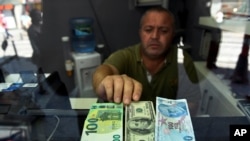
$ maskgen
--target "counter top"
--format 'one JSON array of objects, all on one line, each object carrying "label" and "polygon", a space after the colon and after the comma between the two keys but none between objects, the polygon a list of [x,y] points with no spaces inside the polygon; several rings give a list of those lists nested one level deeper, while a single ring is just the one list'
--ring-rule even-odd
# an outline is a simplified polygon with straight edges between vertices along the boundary
[{"label": "counter top", "polygon": [[[249,125],[249,122],[246,117],[192,117],[192,121],[195,135],[196,141],[229,141],[230,139],[230,125],[239,125],[237,124]],[[61,118],[60,128],[58,128],[58,130],[55,134],[54,138],[57,139],[63,139],[61,138],[62,134],[66,138],[74,140],[78,140],[81,136],[83,125],[85,119],[84,117],[78,118],[78,120],[76,120],[73,116],[71,120],[69,117],[61,117],[60,120]],[[43,124],[43,126],[45,126],[48,130],[47,126],[51,128],[53,128],[48,125],[54,123],[49,122],[49,124]],[[78,121],[79,128],[77,128],[78,126],[76,125]],[[74,129],[72,130],[66,130],[70,128]],[[55,121],[52,117],[51,120]],[[63,132],[68,132],[64,134]],[[68,122],[71,121],[73,122]]]},{"label": "counter top", "polygon": [[[81,135],[85,120],[87,115],[80,115],[76,116],[73,115],[69,116],[58,116],[59,121],[59,124],[55,117],[51,116],[41,117],[37,119],[33,122],[32,127],[32,139],[36,139],[47,138],[55,128],[55,125],[58,124],[58,127],[54,133],[52,138],[53,140],[68,141],[68,140],[75,141],[80,141],[81,137]],[[230,141],[230,125],[249,125],[250,122],[248,121],[246,117],[242,116],[238,116],[240,117],[191,117],[192,122],[195,135],[196,141]]]},{"label": "counter top", "polygon": [[250,123],[247,119],[247,118],[243,116],[238,116],[240,117],[193,117],[192,119],[194,131],[195,133],[196,141],[229,141],[230,139],[230,125],[249,125]]}]

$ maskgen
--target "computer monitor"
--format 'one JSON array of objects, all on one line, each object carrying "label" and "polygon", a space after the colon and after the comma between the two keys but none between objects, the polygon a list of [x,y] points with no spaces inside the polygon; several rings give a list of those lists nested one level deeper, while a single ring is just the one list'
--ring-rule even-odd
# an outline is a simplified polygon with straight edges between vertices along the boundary
[{"label": "computer monitor", "polygon": [[[33,99],[37,106],[42,109],[71,109],[71,106],[69,98],[69,94],[65,84],[61,79],[58,72],[56,71],[54,71],[45,79],[41,82],[40,83],[39,81],[37,86],[32,93]],[[32,107],[29,107],[30,110]],[[35,106],[33,109],[36,108]]]}]

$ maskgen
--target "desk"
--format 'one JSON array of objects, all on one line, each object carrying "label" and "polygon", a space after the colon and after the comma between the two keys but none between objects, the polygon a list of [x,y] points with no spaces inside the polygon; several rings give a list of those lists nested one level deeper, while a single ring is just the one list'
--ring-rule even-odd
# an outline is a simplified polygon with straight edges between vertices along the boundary
[{"label": "desk", "polygon": [[[249,122],[246,117],[192,117],[192,120],[196,141],[229,141],[230,131],[230,125],[240,124],[249,125]],[[77,113],[74,117],[74,115],[68,116],[58,116],[60,120],[58,127],[53,136],[51,140],[56,141],[80,141],[83,127],[86,116],[82,115],[77,115]],[[58,121],[55,117],[51,116],[47,116],[45,117],[37,117],[37,119],[33,122],[32,127],[32,138],[33,140],[44,141],[51,133],[55,127]]]},{"label": "desk", "polygon": [[[96,102],[97,100],[97,98],[71,98],[70,96],[70,102],[72,109],[89,109],[91,105],[92,104]],[[10,74],[5,77],[5,79],[6,83],[0,83],[0,93],[2,89],[6,89],[7,88],[13,83],[22,83],[22,80],[20,74],[16,73],[18,74]],[[34,87],[38,86],[37,85],[36,83],[31,83],[27,86]],[[50,74],[48,73],[46,73],[45,75],[46,79]],[[23,85],[23,87],[26,86],[28,85]]]},{"label": "desk", "polygon": [[[193,117],[192,119],[194,131],[195,133],[196,141],[229,141],[229,128],[231,124],[249,124],[248,120],[244,117]],[[62,130],[67,132],[68,135],[75,138],[71,138],[79,141],[79,133],[82,133],[83,124],[79,122],[79,131],[75,131],[75,129],[71,130],[73,131],[68,130],[75,127],[74,123],[72,126],[72,122],[68,123],[67,120],[71,121],[70,120],[70,118],[66,118],[64,123],[62,123],[67,130]],[[86,119],[83,117],[79,117],[78,121],[84,121]],[[60,141],[64,141],[66,139],[61,138],[62,140]],[[56,133],[59,137],[60,135],[60,133]],[[76,121],[73,117],[72,120],[72,121]]]},{"label": "desk", "polygon": [[[12,73],[14,74],[10,74],[6,76],[5,77],[5,82],[8,83],[22,83],[22,81],[21,77],[19,73]],[[49,73],[45,73],[45,77],[48,77],[50,74]],[[34,74],[35,76],[37,75],[35,74]]]},{"label": "desk", "polygon": [[5,120],[18,121],[24,123],[30,122],[29,126],[30,132],[30,136],[31,140],[29,141],[46,141],[51,135],[51,140],[49,141],[80,141],[82,130],[86,116],[88,112],[89,111],[69,110],[65,110],[63,115],[51,115],[34,115],[30,116],[26,115],[6,115],[2,118]]},{"label": "desk", "polygon": [[[88,107],[93,103],[97,101],[97,99],[81,99],[71,98],[70,102],[72,109],[67,109],[69,108],[64,109],[64,105],[56,104],[58,109],[27,109],[26,111],[25,107],[20,107],[14,103],[12,104],[14,105],[10,113],[8,112],[4,114],[0,115],[0,122],[2,118],[4,120],[18,121],[22,123],[28,123],[32,125],[30,127],[31,131],[31,135],[32,141],[44,141],[52,135],[52,141],[79,141],[81,136],[83,125],[86,117],[88,113]],[[62,101],[59,99],[53,99],[55,100]],[[58,101],[53,101],[56,103]],[[63,106],[59,108],[58,106]],[[2,126],[0,123],[0,128]],[[56,131],[53,133],[54,129]],[[19,112],[12,112],[17,111]],[[67,105],[69,104],[64,104]]]},{"label": "desk", "polygon": [[[27,120],[31,122],[31,134],[33,141],[43,141],[49,137],[52,133],[55,128],[56,128],[55,132],[52,137],[51,141],[80,141],[84,122],[88,113],[88,110],[76,110],[72,109],[64,110],[58,110],[52,111],[54,110],[45,109],[45,113],[42,115],[40,111],[38,114],[30,114],[33,116],[23,115],[6,115],[1,118],[6,119],[15,119],[19,120],[23,119],[27,121]],[[229,124],[250,124],[246,117],[242,116],[238,117],[191,117],[192,120],[196,141],[229,141]]]},{"label": "desk", "polygon": [[[88,113],[88,110],[91,104],[97,101],[97,98],[93,99],[84,99],[70,98],[67,92],[67,90],[64,84],[60,79],[58,73],[51,73],[47,78],[46,76],[46,81],[41,82],[40,86],[42,86],[44,91],[39,91],[41,90],[39,86],[30,87],[26,88],[22,86],[17,89],[13,91],[3,92],[0,98],[0,104],[9,105],[10,108],[4,114],[0,115],[1,119],[5,120],[18,121],[22,123],[29,123],[31,126],[31,135],[32,141],[44,141],[51,136],[53,140],[59,140],[76,141],[80,139],[82,127],[84,123],[86,117]],[[18,75],[12,75],[14,82],[17,82]],[[7,82],[11,84],[11,80]]]}]

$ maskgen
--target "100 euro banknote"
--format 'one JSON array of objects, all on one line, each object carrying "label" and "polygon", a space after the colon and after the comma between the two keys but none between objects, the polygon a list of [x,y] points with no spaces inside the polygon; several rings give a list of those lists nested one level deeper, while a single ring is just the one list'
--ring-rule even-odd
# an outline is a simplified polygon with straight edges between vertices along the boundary
[{"label": "100 euro banknote", "polygon": [[155,140],[158,141],[195,141],[195,138],[191,119],[186,99],[181,99],[175,100],[157,97],[156,104],[156,118],[155,127],[156,125],[155,132]]},{"label": "100 euro banknote", "polygon": [[153,104],[151,101],[140,101],[138,102],[132,102],[130,105],[126,106],[125,117],[125,141],[154,141],[155,120],[155,112]]},{"label": "100 euro banknote", "polygon": [[96,103],[92,105],[92,106],[84,123],[84,126],[81,138],[81,141],[101,141],[99,140],[108,141],[123,141],[123,104],[107,103]]}]

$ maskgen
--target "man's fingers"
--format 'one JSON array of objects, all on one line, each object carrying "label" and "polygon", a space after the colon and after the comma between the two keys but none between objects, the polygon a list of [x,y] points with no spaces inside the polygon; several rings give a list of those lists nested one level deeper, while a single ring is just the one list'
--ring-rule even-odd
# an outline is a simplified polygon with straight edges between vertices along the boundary
[{"label": "man's fingers", "polygon": [[129,77],[125,76],[127,75],[122,75],[124,81],[123,96],[123,103],[126,105],[130,104],[132,97],[132,95],[134,87],[133,80]]},{"label": "man's fingers", "polygon": [[104,100],[107,100],[106,91],[104,85],[99,85],[98,90],[97,88],[97,93],[100,98]]},{"label": "man's fingers", "polygon": [[142,84],[134,80],[133,79],[134,88],[132,98],[134,101],[139,101],[140,97],[141,97],[142,91],[143,87],[142,89]]},{"label": "man's fingers", "polygon": [[104,78],[101,84],[102,88],[100,91],[103,91],[103,89],[105,90],[106,98],[109,102],[113,102],[118,103],[122,102],[126,105],[130,104],[133,99],[133,101],[137,101],[140,99],[142,91],[142,84],[137,81],[131,78],[126,75],[118,75],[114,76],[114,75],[112,76],[108,76]]},{"label": "man's fingers", "polygon": [[107,76],[102,82],[103,87],[104,86],[106,93],[106,97],[108,101],[113,102],[113,90],[114,92],[113,88],[114,86],[112,77]]},{"label": "man's fingers", "polygon": [[113,95],[114,94],[113,98],[114,102],[119,103],[121,102],[123,93],[124,81],[122,77],[118,76],[114,76],[113,79],[114,87],[114,91]]}]

